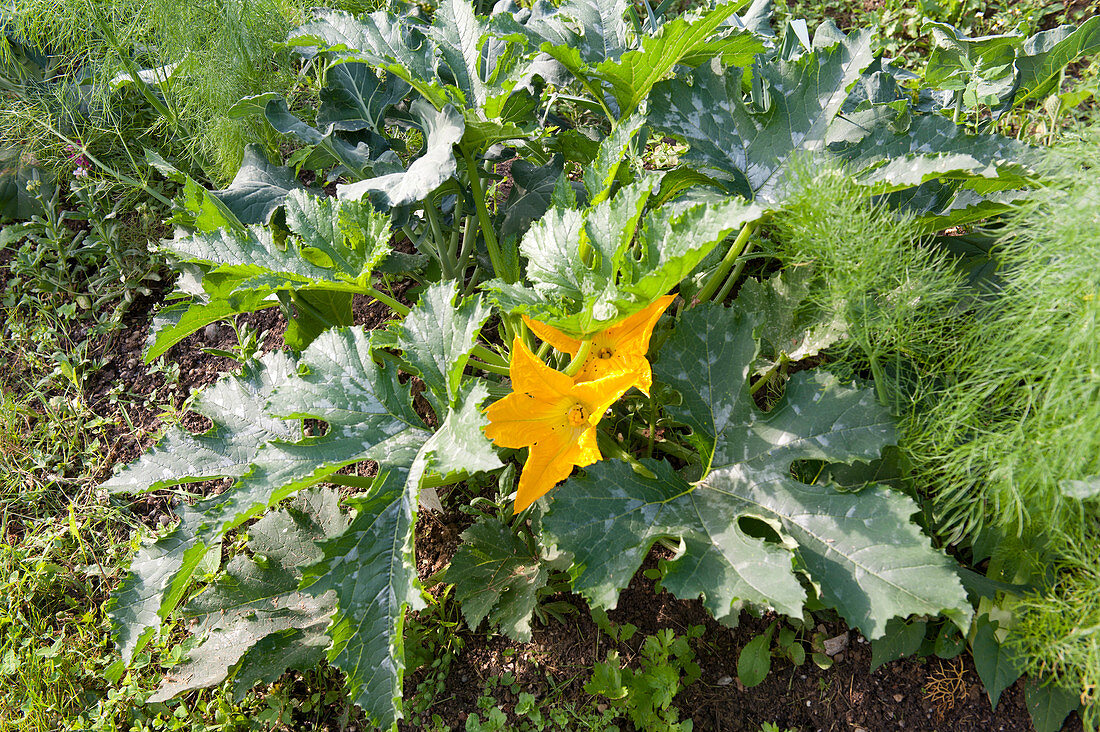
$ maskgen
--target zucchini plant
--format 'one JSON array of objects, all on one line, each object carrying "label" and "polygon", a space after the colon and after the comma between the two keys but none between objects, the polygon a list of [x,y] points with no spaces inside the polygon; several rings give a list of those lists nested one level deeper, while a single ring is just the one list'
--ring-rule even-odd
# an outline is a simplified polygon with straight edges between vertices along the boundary
[{"label": "zucchini plant", "polygon": [[[400,715],[405,613],[423,607],[413,548],[417,516],[433,489],[483,474],[509,497],[520,474],[514,521],[468,533],[462,563],[447,572],[468,619],[494,618],[526,637],[538,590],[566,557],[574,587],[595,607],[611,608],[655,541],[680,547],[663,565],[662,586],[730,621],[746,606],[800,616],[810,604],[830,607],[872,639],[896,616],[943,614],[965,631],[973,614],[953,563],[912,520],[918,503],[893,487],[872,484],[857,490],[833,482],[828,465],[874,462],[895,439],[894,418],[871,390],[810,368],[788,378],[779,399],[762,400],[759,387],[787,374],[785,365],[845,336],[842,329],[791,332],[801,287],[792,279],[752,283],[732,306],[724,303],[744,277],[743,258],[773,218],[784,216],[797,160],[846,178],[884,213],[914,215],[929,232],[995,215],[1037,179],[1025,144],[959,126],[948,107],[925,103],[926,87],[876,55],[869,30],[845,35],[827,23],[810,38],[803,23],[772,30],[765,3],[722,2],[682,17],[640,16],[623,0],[577,0],[520,10],[506,1],[485,18],[464,0],[445,0],[428,19],[418,7],[359,16],[322,10],[287,39],[320,87],[317,109],[300,108],[274,93],[241,100],[236,113],[258,115],[300,145],[282,168],[252,154],[227,190],[206,191],[161,159],[150,161],[183,184],[177,235],[164,246],[190,268],[157,322],[149,360],[211,322],[266,307],[282,307],[290,320],[285,351],[266,354],[196,395],[192,407],[213,425],[200,435],[171,426],[152,451],[108,480],[108,490],[132,494],[217,478],[229,479],[227,490],[178,507],[179,524],[139,551],[108,607],[127,664],[169,617],[194,618],[198,645],[156,693],[159,699],[229,679],[238,691],[325,658],[345,673],[351,697],[377,725],[392,727]],[[246,530],[250,543],[211,587],[193,594],[194,572],[232,530]],[[394,322],[374,332],[353,325],[351,302],[359,294],[390,305]],[[485,592],[461,588],[487,576],[473,557],[522,571],[503,589]],[[683,151],[671,165],[652,171],[642,161],[651,136],[672,138]],[[391,277],[409,277],[421,286],[411,307],[385,290]],[[332,198],[301,183],[303,170],[336,185]],[[418,378],[429,409],[416,410],[407,374]],[[501,160],[510,162],[510,194],[497,191]],[[782,339],[768,330],[773,310],[787,314]],[[341,502],[325,483],[351,489]]]}]

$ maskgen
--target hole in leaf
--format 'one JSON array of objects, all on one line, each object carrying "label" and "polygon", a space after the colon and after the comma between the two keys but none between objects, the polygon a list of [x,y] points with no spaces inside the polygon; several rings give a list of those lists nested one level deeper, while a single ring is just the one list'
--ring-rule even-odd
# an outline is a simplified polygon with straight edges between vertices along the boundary
[{"label": "hole in leaf", "polygon": [[738,518],[738,526],[746,535],[772,543],[781,543],[782,539],[778,533],[767,523],[757,518],[749,516],[743,516]]}]

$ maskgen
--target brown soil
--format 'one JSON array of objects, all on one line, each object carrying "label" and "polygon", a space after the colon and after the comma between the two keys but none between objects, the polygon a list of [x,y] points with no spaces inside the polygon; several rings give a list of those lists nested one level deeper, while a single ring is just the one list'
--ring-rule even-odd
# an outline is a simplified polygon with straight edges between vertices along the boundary
[{"label": "brown soil", "polygon": [[[946,662],[937,658],[907,659],[884,665],[870,674],[871,646],[841,621],[823,622],[814,629],[831,638],[847,634],[848,644],[829,670],[821,670],[809,660],[799,668],[777,659],[764,683],[748,690],[737,679],[736,663],[742,647],[767,629],[774,617],[755,618],[743,613],[740,627],[731,629],[715,621],[698,601],[681,601],[664,592],[655,594],[653,582],[643,577],[643,570],[656,564],[652,554],[608,616],[613,623],[637,625],[638,634],[620,645],[598,631],[582,598],[572,595],[563,597],[578,610],[563,623],[535,624],[531,643],[518,645],[507,638],[461,629],[464,645],[427,714],[439,716],[453,730],[462,730],[470,713],[479,712],[478,699],[485,694],[485,680],[511,672],[522,691],[540,698],[552,692],[555,704],[602,705],[605,701],[583,691],[594,663],[605,660],[608,650],[617,649],[625,661],[637,657],[643,639],[666,627],[681,636],[692,625],[705,625],[705,635],[692,643],[702,674],[698,681],[680,692],[675,701],[682,719],[691,719],[699,732],[757,732],[765,722],[802,731],[957,730],[961,732],[1025,732],[1033,729],[1024,701],[1023,679],[1005,691],[994,711],[967,654]],[[460,513],[425,516],[417,527],[418,569],[422,580],[442,568],[453,554],[466,517]],[[513,709],[518,697],[500,686],[492,692],[496,703],[518,725]],[[410,670],[404,685],[406,704],[411,704],[427,670]],[[1066,732],[1081,730],[1081,722],[1074,713],[1062,728]],[[412,732],[423,727],[407,720],[400,724],[401,732]],[[636,729],[627,719],[615,721],[623,731]]]}]

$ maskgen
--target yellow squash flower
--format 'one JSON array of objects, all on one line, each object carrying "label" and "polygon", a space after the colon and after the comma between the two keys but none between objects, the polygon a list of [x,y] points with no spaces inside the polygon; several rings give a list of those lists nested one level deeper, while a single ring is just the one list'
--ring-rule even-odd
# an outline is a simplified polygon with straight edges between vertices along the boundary
[{"label": "yellow squash flower", "polygon": [[608,408],[634,383],[634,373],[623,373],[584,383],[576,383],[570,377],[547,366],[531,353],[520,338],[513,341],[510,369],[513,392],[488,407],[485,412],[490,423],[485,429],[485,435],[502,447],[516,448],[529,447],[529,456],[521,474],[514,509],[518,514],[570,474],[574,466],[587,466],[602,459],[596,443],[595,426]]},{"label": "yellow squash flower", "polygon": [[[617,324],[595,334],[592,338],[591,349],[587,358],[574,379],[578,382],[585,382],[625,373],[633,374],[634,378],[629,385],[637,387],[648,396],[652,381],[651,368],[646,356],[652,331],[665,309],[675,299],[675,295],[668,295],[658,299],[644,309]],[[555,328],[524,317],[524,321],[536,335],[559,351],[575,356],[581,348],[581,341],[570,337]]]}]

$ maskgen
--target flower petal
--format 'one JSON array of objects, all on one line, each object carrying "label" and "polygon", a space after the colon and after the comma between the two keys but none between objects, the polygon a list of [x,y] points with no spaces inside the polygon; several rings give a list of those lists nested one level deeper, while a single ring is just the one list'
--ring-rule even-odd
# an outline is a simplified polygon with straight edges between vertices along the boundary
[{"label": "flower petal", "polygon": [[557,440],[551,439],[539,442],[530,448],[529,455],[521,474],[514,506],[514,513],[521,512],[571,474],[574,465],[588,465],[601,459],[598,449],[595,444],[595,430],[590,426],[580,431],[579,435],[574,436],[574,430],[570,430],[566,440]]},{"label": "flower petal", "polygon": [[639,355],[643,357],[647,354],[652,330],[670,303],[675,299],[676,295],[667,295],[659,298],[645,308],[606,330],[607,338],[616,344],[618,351]]},{"label": "flower petal", "polygon": [[553,327],[533,320],[523,314],[523,320],[530,330],[542,340],[548,343],[558,351],[572,355],[576,355],[580,348],[581,341],[570,337]]}]

